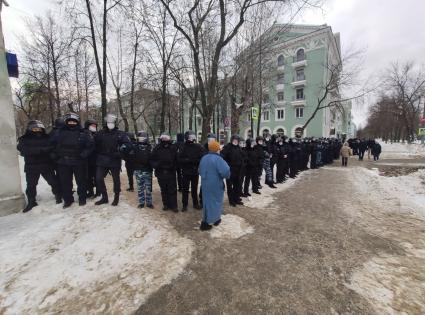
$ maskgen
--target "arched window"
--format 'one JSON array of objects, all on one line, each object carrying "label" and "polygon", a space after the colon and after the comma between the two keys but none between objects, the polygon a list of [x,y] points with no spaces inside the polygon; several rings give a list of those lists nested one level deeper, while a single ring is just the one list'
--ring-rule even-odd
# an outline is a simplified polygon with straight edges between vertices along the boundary
[{"label": "arched window", "polygon": [[278,130],[277,128],[276,134],[279,136],[284,136],[285,133],[283,128],[279,128]]},{"label": "arched window", "polygon": [[306,60],[305,59],[305,53],[304,48],[303,50],[302,48],[298,50],[296,54],[296,58],[297,62],[300,61]]},{"label": "arched window", "polygon": [[300,138],[304,135],[304,129],[301,127],[297,127],[295,130],[295,137]]},{"label": "arched window", "polygon": [[277,61],[277,63],[278,67],[283,66],[284,66],[284,57],[283,55],[279,55]]}]

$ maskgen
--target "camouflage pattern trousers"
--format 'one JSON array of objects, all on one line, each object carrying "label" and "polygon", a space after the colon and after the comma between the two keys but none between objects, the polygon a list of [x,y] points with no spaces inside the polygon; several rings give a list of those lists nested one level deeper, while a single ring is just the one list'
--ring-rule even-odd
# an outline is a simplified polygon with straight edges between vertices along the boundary
[{"label": "camouflage pattern trousers", "polygon": [[135,170],[134,173],[136,180],[138,188],[138,194],[139,204],[144,205],[146,204],[147,206],[152,205],[152,172],[143,171],[139,170]]}]

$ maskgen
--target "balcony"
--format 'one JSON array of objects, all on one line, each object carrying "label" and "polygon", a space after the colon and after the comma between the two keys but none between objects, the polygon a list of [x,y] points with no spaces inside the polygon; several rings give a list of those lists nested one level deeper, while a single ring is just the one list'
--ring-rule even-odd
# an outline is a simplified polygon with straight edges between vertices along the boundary
[{"label": "balcony", "polygon": [[292,67],[295,68],[297,68],[307,66],[307,60],[305,59],[303,60],[294,62],[293,64],[292,62]]},{"label": "balcony", "polygon": [[276,90],[279,91],[283,91],[284,89],[284,84],[282,83],[277,83],[276,86]]},{"label": "balcony", "polygon": [[296,98],[294,97],[291,103],[292,106],[305,106],[306,104],[306,102],[305,97],[301,98]]},{"label": "balcony", "polygon": [[299,80],[292,82],[291,83],[292,86],[295,87],[305,86],[306,84],[306,82],[305,77],[303,80]]}]

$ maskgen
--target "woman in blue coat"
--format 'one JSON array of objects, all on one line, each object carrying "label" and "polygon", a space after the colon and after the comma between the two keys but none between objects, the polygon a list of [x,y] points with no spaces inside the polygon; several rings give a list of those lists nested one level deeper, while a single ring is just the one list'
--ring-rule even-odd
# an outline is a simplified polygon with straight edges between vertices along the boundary
[{"label": "woman in blue coat", "polygon": [[203,156],[200,162],[199,171],[201,178],[202,194],[203,212],[203,216],[200,228],[203,231],[212,229],[212,223],[216,226],[220,224],[221,220],[221,215],[223,211],[224,185],[223,180],[230,178],[230,169],[228,165],[219,154],[220,146],[218,142],[215,141],[208,143],[209,154]]}]

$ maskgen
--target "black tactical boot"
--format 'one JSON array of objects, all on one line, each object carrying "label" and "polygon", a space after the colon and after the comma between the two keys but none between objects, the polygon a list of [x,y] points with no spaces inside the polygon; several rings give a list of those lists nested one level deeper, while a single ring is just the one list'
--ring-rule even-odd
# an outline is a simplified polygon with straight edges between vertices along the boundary
[{"label": "black tactical boot", "polygon": [[119,202],[119,198],[120,194],[119,193],[115,193],[113,201],[111,204],[113,206],[117,206]]},{"label": "black tactical boot", "polygon": [[86,199],[84,198],[80,198],[79,201],[79,206],[83,206],[86,205]]},{"label": "black tactical boot", "polygon": [[200,226],[200,230],[203,231],[207,231],[212,229],[212,226],[203,221],[202,221]]},{"label": "black tactical boot", "polygon": [[69,208],[73,203],[75,201],[73,200],[65,202],[64,201],[63,209]]},{"label": "black tactical boot", "polygon": [[186,212],[188,209],[187,210],[187,205],[183,205],[182,210],[182,212]]},{"label": "black tactical boot", "polygon": [[214,224],[214,226],[218,226],[221,222],[221,219],[217,220]]},{"label": "black tactical boot", "polygon": [[27,205],[23,210],[23,213],[25,213],[31,210],[32,210],[32,208],[38,205],[37,202],[33,201],[29,201]]},{"label": "black tactical boot", "polygon": [[95,205],[100,205],[109,203],[108,202],[108,197],[107,193],[103,193],[105,194],[102,194],[102,198],[96,202],[95,201]]},{"label": "black tactical boot", "polygon": [[55,200],[57,205],[58,204],[62,203],[62,197],[59,195],[55,195]]}]

